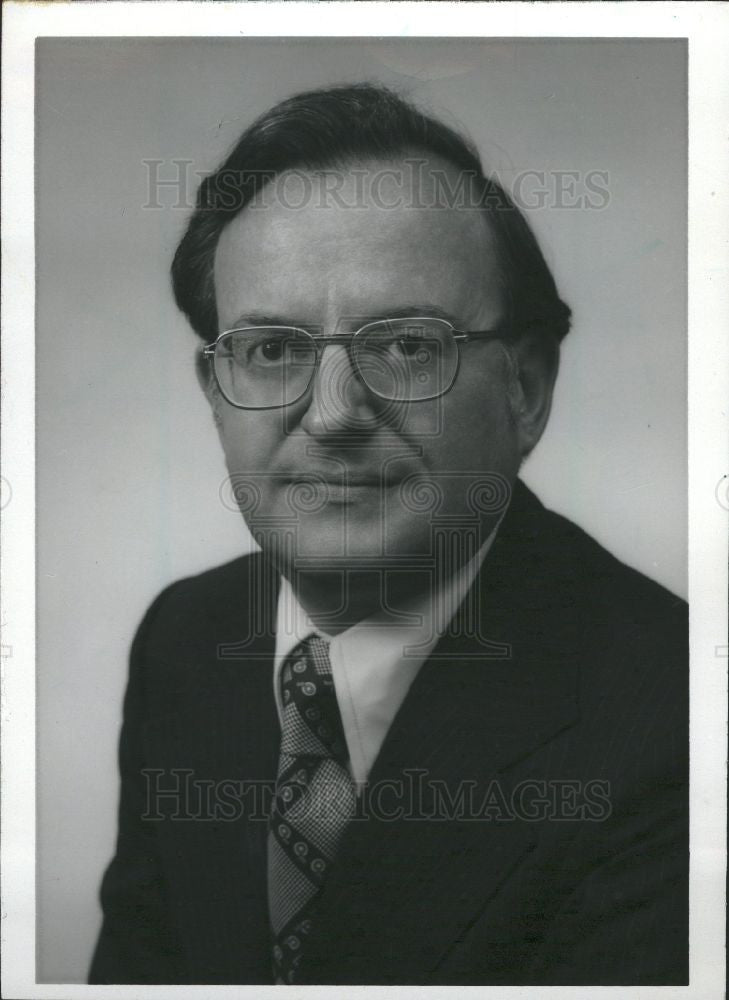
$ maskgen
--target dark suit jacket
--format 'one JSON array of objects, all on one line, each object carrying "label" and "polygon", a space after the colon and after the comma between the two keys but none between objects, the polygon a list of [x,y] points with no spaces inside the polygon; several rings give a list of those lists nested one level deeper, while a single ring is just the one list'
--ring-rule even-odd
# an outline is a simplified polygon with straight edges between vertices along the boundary
[{"label": "dark suit jacket", "polygon": [[[575,525],[547,510],[520,482],[480,576],[480,637],[460,613],[412,684],[369,776],[382,793],[378,804],[348,826],[323,892],[298,982],[344,984],[679,984],[687,982],[688,657],[685,603],[615,559]],[[134,641],[120,750],[122,781],[118,846],[102,886],[104,923],[92,965],[91,983],[271,983],[266,894],[266,824],[259,807],[239,792],[274,786],[280,732],[271,685],[277,579],[257,554],[172,585],[151,606]],[[177,793],[155,798],[149,791],[177,788]]]}]

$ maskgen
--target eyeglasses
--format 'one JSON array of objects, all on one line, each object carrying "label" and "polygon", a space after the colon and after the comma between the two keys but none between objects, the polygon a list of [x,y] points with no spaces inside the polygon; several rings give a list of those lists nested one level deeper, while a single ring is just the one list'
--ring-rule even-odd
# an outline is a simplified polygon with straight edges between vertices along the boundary
[{"label": "eyeglasses", "polygon": [[235,407],[254,410],[285,407],[301,399],[307,392],[317,371],[324,348],[334,344],[346,346],[353,370],[365,386],[377,397],[392,402],[412,402],[434,399],[448,391],[456,380],[459,364],[459,344],[478,339],[504,339],[506,330],[459,331],[447,320],[431,317],[407,317],[393,320],[385,319],[369,323],[351,334],[317,335],[300,328],[285,326],[259,326],[228,330],[203,349],[203,355],[211,361],[217,383],[225,399]]}]

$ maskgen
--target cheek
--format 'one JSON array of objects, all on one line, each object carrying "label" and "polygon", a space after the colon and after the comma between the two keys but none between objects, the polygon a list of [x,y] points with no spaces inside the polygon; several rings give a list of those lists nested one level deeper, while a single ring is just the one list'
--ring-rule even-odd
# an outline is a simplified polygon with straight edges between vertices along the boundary
[{"label": "cheek", "polygon": [[470,394],[464,399],[455,396],[444,409],[441,434],[425,444],[424,457],[426,465],[438,486],[440,494],[439,518],[457,517],[462,531],[473,531],[479,545],[489,533],[508,500],[519,468],[518,441],[509,417],[509,409],[505,397],[481,393],[475,397]]},{"label": "cheek", "polygon": [[519,448],[507,395],[502,384],[491,383],[485,378],[471,384],[465,379],[440,400],[441,406],[437,421],[438,433],[421,439],[427,464],[434,471],[450,469],[455,472],[492,471],[508,474]]},{"label": "cheek", "polygon": [[276,453],[281,435],[280,415],[271,411],[241,411],[224,404],[219,431],[228,473],[228,478],[224,488],[226,505],[231,509],[238,508],[254,538],[258,538],[260,519],[270,514],[274,507],[277,483],[269,474],[272,458]]},{"label": "cheek", "polygon": [[231,474],[238,472],[264,472],[270,461],[271,457],[281,436],[280,417],[274,419],[271,415],[273,411],[238,411],[224,403],[224,408],[221,413],[220,435],[228,468]]}]

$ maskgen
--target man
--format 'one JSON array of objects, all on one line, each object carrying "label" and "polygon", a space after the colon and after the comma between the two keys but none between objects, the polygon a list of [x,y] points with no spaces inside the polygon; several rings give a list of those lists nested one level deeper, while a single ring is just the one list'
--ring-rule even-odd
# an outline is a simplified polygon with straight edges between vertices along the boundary
[{"label": "man", "polygon": [[168,588],[150,607],[133,645],[121,745],[122,788],[118,847],[101,889],[105,916],[90,980],[109,983],[674,984],[687,982],[687,647],[685,607],[680,600],[616,560],[572,523],[546,510],[518,479],[519,466],[539,440],[548,419],[559,354],[570,316],[525,220],[459,135],[382,88],[363,85],[302,94],[272,109],[249,128],[221,168],[205,181],[172,268],[176,299],[204,343],[198,371],[220,434],[235,496],[261,551]]}]

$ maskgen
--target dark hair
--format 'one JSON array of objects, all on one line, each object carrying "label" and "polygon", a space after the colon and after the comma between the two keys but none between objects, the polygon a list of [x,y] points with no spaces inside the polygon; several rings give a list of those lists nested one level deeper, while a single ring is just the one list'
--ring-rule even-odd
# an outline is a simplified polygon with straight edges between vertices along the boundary
[{"label": "dark hair", "polygon": [[496,241],[506,305],[504,323],[518,333],[532,330],[553,350],[569,330],[571,310],[559,297],[555,283],[529,224],[511,199],[495,180],[485,176],[478,153],[471,143],[447,125],[427,115],[382,85],[360,84],[303,92],[269,109],[246,130],[223,164],[201,183],[194,212],[171,265],[175,300],[195,331],[207,342],[218,335],[213,272],[215,249],[223,229],[277,174],[294,169],[318,169],[352,164],[363,159],[390,159],[420,153],[435,154],[474,180],[482,208],[487,212]]}]

